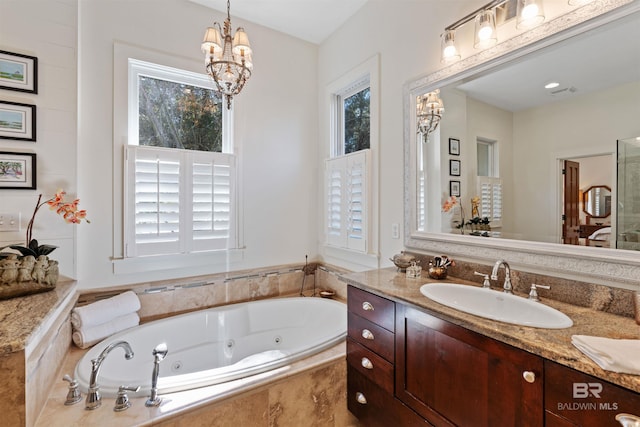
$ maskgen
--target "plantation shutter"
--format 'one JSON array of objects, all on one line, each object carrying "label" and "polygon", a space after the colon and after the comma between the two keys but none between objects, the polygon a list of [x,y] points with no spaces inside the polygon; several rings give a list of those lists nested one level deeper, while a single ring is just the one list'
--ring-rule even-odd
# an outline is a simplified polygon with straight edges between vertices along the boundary
[{"label": "plantation shutter", "polygon": [[127,257],[180,253],[231,248],[236,247],[234,198],[235,184],[235,156],[227,154],[142,146],[127,146],[126,151],[127,164],[126,183],[126,193],[125,244]]},{"label": "plantation shutter", "polygon": [[502,216],[503,212],[502,199],[502,181],[500,178],[490,177],[478,177],[480,200],[480,211],[479,213],[481,218],[488,217],[491,222],[490,225],[492,229],[497,228],[502,226]]},{"label": "plantation shutter", "polygon": [[334,246],[366,253],[368,236],[368,223],[367,219],[368,207],[368,190],[369,162],[370,150],[362,150],[357,152],[327,160],[326,165],[327,187],[327,244]]}]

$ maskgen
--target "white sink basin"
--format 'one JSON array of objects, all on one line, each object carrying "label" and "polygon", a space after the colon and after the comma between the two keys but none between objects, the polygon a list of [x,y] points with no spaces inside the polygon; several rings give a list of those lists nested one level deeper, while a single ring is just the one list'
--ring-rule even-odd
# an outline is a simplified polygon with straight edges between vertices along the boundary
[{"label": "white sink basin", "polygon": [[423,295],[441,304],[471,314],[503,322],[520,325],[539,328],[560,329],[571,327],[573,323],[571,319],[563,313],[544,304],[513,295],[498,291],[466,285],[449,283],[433,283],[424,285],[419,289]]}]

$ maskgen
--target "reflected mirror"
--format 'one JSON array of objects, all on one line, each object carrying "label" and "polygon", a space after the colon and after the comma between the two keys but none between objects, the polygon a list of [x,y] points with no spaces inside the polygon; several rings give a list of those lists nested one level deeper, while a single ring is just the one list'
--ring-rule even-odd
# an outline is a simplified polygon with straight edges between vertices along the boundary
[{"label": "reflected mirror", "polygon": [[[616,221],[617,207],[627,203],[616,191],[617,140],[640,136],[640,13],[636,12],[545,47],[501,65],[475,73],[466,73],[412,89],[409,96],[409,111],[415,112],[417,97],[439,88],[445,110],[439,128],[426,139],[419,134],[410,137],[411,157],[408,161],[410,189],[410,235],[473,235],[487,238],[594,246],[586,232],[595,221],[608,228],[607,241],[596,246],[618,248],[616,236],[628,234]],[[640,185],[623,197],[640,198]],[[414,124],[415,117],[404,123]]]}]

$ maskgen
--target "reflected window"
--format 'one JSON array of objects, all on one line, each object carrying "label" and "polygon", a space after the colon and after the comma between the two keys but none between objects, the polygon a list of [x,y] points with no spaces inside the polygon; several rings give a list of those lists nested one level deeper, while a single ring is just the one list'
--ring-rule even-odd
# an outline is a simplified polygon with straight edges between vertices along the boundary
[{"label": "reflected window", "polygon": [[497,168],[497,162],[495,157],[497,141],[483,138],[477,138],[477,176],[486,177],[498,177]]}]

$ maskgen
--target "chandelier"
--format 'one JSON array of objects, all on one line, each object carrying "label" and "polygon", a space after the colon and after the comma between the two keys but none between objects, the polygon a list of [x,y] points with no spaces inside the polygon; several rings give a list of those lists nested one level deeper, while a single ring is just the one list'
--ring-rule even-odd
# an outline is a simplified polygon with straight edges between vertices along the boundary
[{"label": "chandelier", "polygon": [[441,120],[444,110],[443,103],[439,96],[439,89],[428,93],[417,98],[417,131],[423,135],[426,142],[431,132],[435,131]]},{"label": "chandelier", "polygon": [[205,56],[205,64],[207,72],[212,78],[216,86],[216,90],[226,97],[228,110],[230,109],[233,96],[239,94],[250,77],[253,67],[251,56],[252,52],[247,34],[242,27],[238,27],[233,38],[231,32],[230,7],[230,1],[227,0],[227,14],[222,31],[219,22],[214,22],[213,27],[207,27],[201,48]]}]

